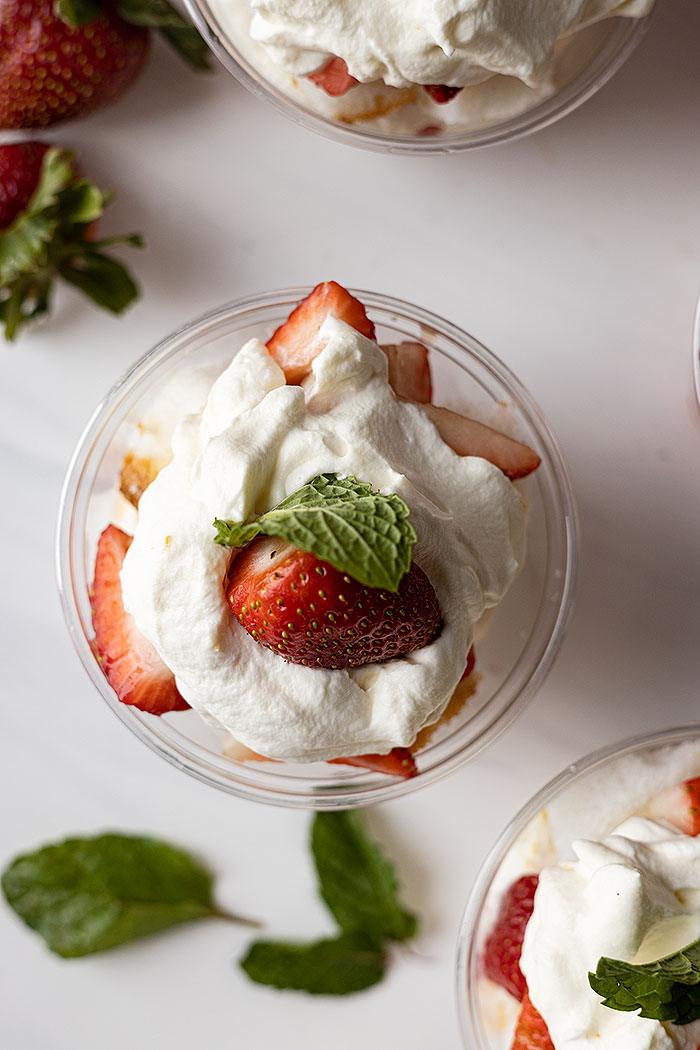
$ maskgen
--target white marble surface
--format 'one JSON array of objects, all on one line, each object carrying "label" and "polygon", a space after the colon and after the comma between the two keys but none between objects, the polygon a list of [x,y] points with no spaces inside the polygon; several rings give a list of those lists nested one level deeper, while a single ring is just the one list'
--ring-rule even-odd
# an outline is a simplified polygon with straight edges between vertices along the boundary
[{"label": "white marble surface", "polygon": [[106,828],[147,830],[191,846],[218,872],[221,903],[266,919],[268,935],[313,935],[331,928],[316,895],[306,847],[309,816],[245,803],[211,790],[165,764],[122,728],[96,694],[70,646],[54,584],[53,529],[62,476],[75,440],[92,408],[119,374],[168,330],[225,300],[259,290],[332,278],[414,300],[466,327],[512,366],[547,412],[569,459],[580,507],[583,543],[579,598],[571,629],[555,668],[524,716],[488,753],[439,784],[369,813],[369,823],[399,864],[408,900],[424,917],[415,951],[398,951],[388,979],[374,990],[345,1000],[313,999],[254,986],[235,967],[250,934],[218,922],[205,922],[93,958],[62,963],[0,905],[0,1045],[10,1050],[120,1050],[124,1046],[291,1048],[382,1046],[455,1050],[460,1045],[453,992],[454,941],[469,885],[498,831],[526,798],[566,763],[598,745],[634,733],[700,718],[700,556],[700,425],[690,364],[693,318],[700,277],[700,144],[696,130],[700,91],[700,10],[696,0],[661,0],[655,22],[630,62],[596,97],[561,123],[521,142],[470,155],[422,160],[379,156],[343,147],[301,130],[258,102],[224,74],[195,80],[159,49],[139,86],[114,108],[51,136],[79,150],[85,170],[118,192],[104,231],[144,230],[150,248],[131,257],[146,294],[122,321],[99,317],[70,292],[58,295],[52,322],[0,351],[4,376],[0,396],[2,475],[2,688],[0,862],[49,839]]}]

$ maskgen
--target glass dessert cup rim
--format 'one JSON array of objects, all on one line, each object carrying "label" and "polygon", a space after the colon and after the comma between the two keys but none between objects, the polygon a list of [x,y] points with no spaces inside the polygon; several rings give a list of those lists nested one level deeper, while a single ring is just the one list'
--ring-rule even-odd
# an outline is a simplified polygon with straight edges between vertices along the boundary
[{"label": "glass dessert cup rim", "polygon": [[[552,565],[551,538],[547,548],[546,581],[555,579],[560,598],[555,602],[543,598],[527,644],[497,689],[467,725],[472,727],[467,739],[413,778],[401,779],[354,767],[333,765],[333,783],[322,783],[319,774],[293,778],[275,773],[275,763],[266,763],[262,769],[228,760],[225,773],[212,759],[211,753],[190,740],[184,747],[161,730],[161,719],[138,711],[118,701],[100,667],[91,647],[91,629],[85,609],[86,581],[76,582],[84,563],[85,511],[77,506],[88,499],[95,476],[112,436],[104,431],[122,403],[147,378],[174,359],[196,340],[234,334],[268,308],[291,309],[311,288],[291,288],[249,296],[211,311],[167,336],[137,362],[116,382],[96,409],[80,437],[68,467],[60,500],[56,545],[58,585],[62,606],[73,644],[91,680],[113,711],[143,742],[174,765],[203,781],[240,797],[296,808],[346,808],[387,800],[434,782],[483,750],[516,719],[544,680],[562,643],[572,609],[578,558],[578,520],[568,471],[551,428],[534,401],[512,373],[493,354],[465,332],[436,315],[398,299],[371,292],[351,290],[371,311],[385,311],[384,321],[375,313],[378,324],[409,320],[453,342],[457,360],[472,359],[498,383],[500,391],[511,395],[519,410],[536,431],[543,470],[556,500],[555,522],[563,564]],[[431,743],[421,755],[436,749]]]},{"label": "glass dessert cup rim", "polygon": [[695,389],[698,406],[700,409],[700,295],[699,293],[696,309],[694,325],[693,342],[693,366]]},{"label": "glass dessert cup rim", "polygon": [[518,837],[532,820],[557,796],[581,777],[588,776],[593,770],[625,755],[677,743],[700,736],[700,721],[666,729],[653,731],[616,741],[585,755],[568,765],[527,801],[508,823],[489,852],[480,869],[470,892],[460,926],[457,945],[456,976],[457,1007],[463,1044],[470,1050],[492,1050],[481,1029],[478,1021],[479,1009],[476,994],[479,963],[479,948],[475,935],[487,895],[502,864]]},{"label": "glass dessert cup rim", "polygon": [[413,155],[456,153],[493,145],[523,137],[557,121],[576,109],[595,93],[618,71],[641,40],[655,9],[642,18],[617,17],[618,24],[596,56],[567,84],[531,108],[512,117],[482,128],[439,136],[395,135],[341,122],[292,99],[263,76],[243,55],[220,25],[207,0],[184,0],[191,18],[209,47],[228,72],[260,100],[270,103],[275,109],[301,126],[341,142],[376,152]]}]

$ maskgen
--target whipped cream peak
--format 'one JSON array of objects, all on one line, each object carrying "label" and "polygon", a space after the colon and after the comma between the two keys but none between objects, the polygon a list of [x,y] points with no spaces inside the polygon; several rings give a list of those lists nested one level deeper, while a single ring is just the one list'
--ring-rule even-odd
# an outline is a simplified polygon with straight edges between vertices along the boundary
[{"label": "whipped cream peak", "polygon": [[253,39],[264,46],[274,61],[289,73],[304,76],[321,68],[332,55],[344,59],[352,76],[363,83],[380,80],[399,89],[413,84],[443,84],[463,86],[479,83],[496,73],[516,77],[533,87],[545,80],[557,40],[593,22],[615,15],[639,17],[649,12],[654,0],[522,0],[509,4],[498,0],[403,0],[392,3],[385,0],[250,0],[252,11],[250,33]]},{"label": "whipped cream peak", "polygon": [[572,844],[576,860],[541,870],[533,914],[526,928],[520,965],[533,1003],[544,1018],[556,1050],[584,1050],[593,1046],[605,1050],[695,1050],[700,1043],[700,1021],[679,1027],[605,1007],[588,983],[588,974],[603,956],[635,963],[648,962],[678,951],[696,938],[700,929],[700,866],[700,837],[694,838],[649,819],[637,816],[627,819],[602,841],[579,840]]},{"label": "whipped cream peak", "polygon": [[[315,361],[310,389],[285,384],[283,375],[259,340],[248,342],[214,384],[201,416],[188,416],[176,433],[173,461],[159,473],[140,501],[138,526],[124,562],[121,579],[125,606],[175,675],[181,693],[204,718],[258,752],[274,758],[308,761],[366,753],[380,753],[411,744],[419,730],[439,717],[460,678],[479,617],[504,596],[524,557],[525,510],[515,487],[498,468],[478,457],[460,457],[443,442],[434,426],[417,406],[397,400],[389,386],[384,352],[345,323],[329,317],[320,331],[325,346]],[[256,643],[232,616],[222,588],[231,553],[214,542],[213,517],[245,521],[267,511],[318,474],[353,475],[385,493],[395,492],[407,502],[418,538],[412,554],[436,590],[445,626],[436,640],[405,657],[347,671],[305,667],[289,663]]]}]

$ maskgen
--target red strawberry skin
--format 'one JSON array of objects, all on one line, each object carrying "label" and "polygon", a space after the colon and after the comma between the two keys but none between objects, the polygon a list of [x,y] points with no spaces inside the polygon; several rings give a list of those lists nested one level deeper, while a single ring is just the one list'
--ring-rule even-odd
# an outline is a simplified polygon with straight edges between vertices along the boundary
[{"label": "red strawberry skin", "polygon": [[333,97],[341,96],[358,83],[357,79],[350,75],[346,62],[338,56],[334,56],[318,71],[308,75],[308,79],[324,90],[329,95]]},{"label": "red strawberry skin", "polygon": [[700,776],[688,780],[664,791],[651,802],[648,813],[655,819],[663,819],[672,824],[685,834],[691,836],[697,836],[700,832]]},{"label": "red strawberry skin", "polygon": [[396,594],[377,588],[368,588],[310,554],[274,538],[258,538],[234,560],[229,576],[226,598],[240,623],[257,642],[291,662],[312,667],[339,669],[379,662],[398,657],[425,646],[441,628],[441,615],[436,595],[425,573],[414,563],[402,579]]},{"label": "red strawberry skin", "polygon": [[177,689],[174,677],[152,646],[137,629],[131,616],[124,610],[119,573],[132,538],[115,526],[111,525],[104,530],[98,542],[92,596],[93,624],[95,636],[93,645],[107,678],[121,702],[155,715],[190,707]]},{"label": "red strawberry skin", "polygon": [[127,24],[107,5],[99,18],[84,26],[74,29],[53,13],[53,0],[0,0],[0,127],[13,129],[41,127],[82,116],[118,98],[140,74],[149,53],[149,36],[146,28]]},{"label": "red strawberry skin", "polygon": [[547,1026],[542,1017],[533,1005],[528,995],[525,995],[517,1023],[511,1050],[554,1050]]},{"label": "red strawberry skin", "polygon": [[266,345],[270,353],[284,371],[287,383],[294,384],[300,383],[310,370],[313,359],[321,352],[324,344],[317,337],[321,326],[328,316],[332,315],[346,323],[368,338],[375,339],[375,327],[367,316],[364,306],[345,289],[334,281],[318,284],[312,291],[292,312],[287,320],[274,333]]},{"label": "red strawberry skin", "polygon": [[38,184],[41,173],[43,158],[49,147],[42,143],[29,141],[20,143],[0,144],[0,231],[5,230],[24,209],[29,202]]},{"label": "red strawberry skin", "polygon": [[415,760],[409,749],[397,747],[385,755],[377,754],[368,754],[327,760],[332,763],[348,765],[365,768],[388,775],[398,776],[408,779],[417,775],[418,771]]},{"label": "red strawberry skin", "polygon": [[504,988],[517,999],[522,1001],[528,989],[520,968],[520,959],[525,929],[533,911],[535,893],[538,883],[538,875],[528,875],[520,878],[511,885],[504,895],[496,921],[485,943],[483,955],[483,970],[487,977]]}]

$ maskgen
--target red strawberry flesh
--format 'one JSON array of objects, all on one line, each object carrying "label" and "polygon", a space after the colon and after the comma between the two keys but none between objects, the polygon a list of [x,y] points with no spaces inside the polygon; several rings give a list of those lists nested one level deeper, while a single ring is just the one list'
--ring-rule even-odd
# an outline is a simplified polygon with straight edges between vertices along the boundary
[{"label": "red strawberry flesh", "polygon": [[525,476],[537,469],[541,461],[539,455],[528,446],[482,423],[459,414],[445,408],[427,404],[423,410],[437,428],[442,439],[460,456],[479,456],[498,466],[511,481]]},{"label": "red strawberry flesh", "polygon": [[367,754],[349,757],[344,757],[328,760],[335,764],[345,764],[357,767],[367,768],[374,771],[389,775],[398,776],[408,779],[417,775],[418,771],[415,760],[409,749],[396,747],[387,754]]},{"label": "red strawberry flesh", "polygon": [[149,52],[148,32],[145,28],[125,23],[109,5],[98,18],[82,27],[73,28],[55,14],[53,0],[3,0],[0,4],[0,128],[40,127],[84,115],[120,96],[139,75]]},{"label": "red strawberry flesh", "polygon": [[338,56],[333,56],[320,70],[308,75],[308,79],[324,90],[330,96],[335,97],[343,95],[352,87],[359,83],[349,72],[346,62]]},{"label": "red strawberry flesh", "polygon": [[367,316],[364,306],[345,289],[335,282],[331,281],[317,285],[312,291],[292,312],[287,320],[274,333],[266,345],[270,353],[284,371],[286,380],[290,384],[299,384],[310,371],[312,361],[323,349],[324,343],[319,337],[319,330],[329,314],[346,323],[368,338],[375,339],[375,327]]},{"label": "red strawberry flesh", "polygon": [[538,883],[538,875],[527,875],[516,880],[504,894],[496,921],[485,943],[483,954],[483,970],[487,977],[504,988],[517,999],[522,1001],[527,991],[526,983],[519,966],[525,929],[533,911],[535,893]]},{"label": "red strawberry flesh", "polygon": [[138,630],[131,615],[124,608],[119,574],[132,538],[115,526],[110,524],[104,531],[98,541],[92,596],[93,624],[95,635],[93,646],[108,680],[121,702],[157,716],[175,710],[184,710],[189,706],[177,689],[174,677],[151,644]]},{"label": "red strawberry flesh", "polygon": [[426,645],[440,629],[441,617],[437,597],[425,573],[415,563],[403,577],[396,594],[377,588],[368,588],[315,556],[274,538],[258,538],[234,560],[229,576],[227,599],[240,623],[256,641],[291,662],[317,668],[340,669],[397,658]]},{"label": "red strawberry flesh", "polygon": [[691,836],[697,836],[700,832],[700,776],[685,781],[664,791],[652,801],[649,807],[649,813],[655,819],[663,819],[672,824],[685,834]]},{"label": "red strawberry flesh", "polygon": [[418,342],[407,341],[399,344],[382,345],[381,348],[387,357],[388,365],[388,380],[398,398],[416,403],[430,403],[432,396],[432,382],[427,348]]},{"label": "red strawberry flesh", "polygon": [[29,141],[18,143],[11,143],[0,145],[0,231],[6,229],[25,208],[29,202],[39,182],[44,155],[49,147],[42,143]]},{"label": "red strawberry flesh", "polygon": [[452,100],[458,94],[462,91],[462,87],[454,87],[446,85],[423,85],[424,89],[436,103],[444,104]]},{"label": "red strawberry flesh", "polygon": [[533,1005],[528,995],[525,995],[517,1022],[511,1050],[555,1050],[545,1021]]}]

